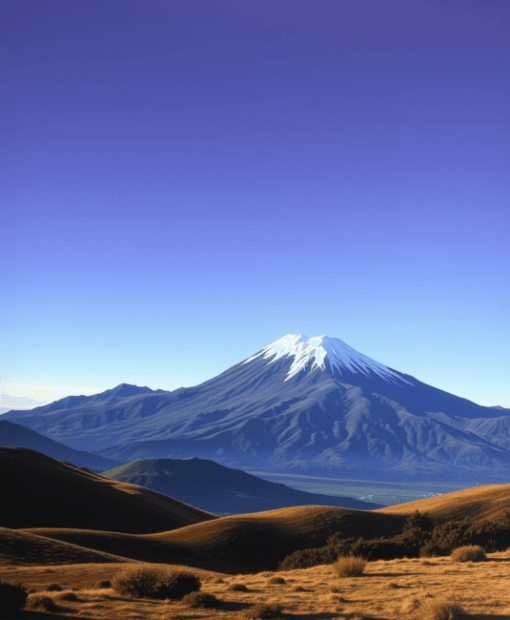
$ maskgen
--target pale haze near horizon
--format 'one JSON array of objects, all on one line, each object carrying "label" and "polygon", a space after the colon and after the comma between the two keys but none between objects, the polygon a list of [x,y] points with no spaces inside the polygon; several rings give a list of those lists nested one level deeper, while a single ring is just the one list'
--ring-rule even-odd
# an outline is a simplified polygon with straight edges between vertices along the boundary
[{"label": "pale haze near horizon", "polygon": [[510,407],[509,104],[509,5],[496,0],[418,3],[361,1],[353,4],[293,3],[178,2],[18,0],[0,6],[0,53],[11,60],[0,68],[2,88],[0,127],[8,145],[0,151],[3,234],[0,267],[0,410],[25,407],[75,394],[96,394],[123,382],[169,390],[200,384],[290,332],[337,337],[365,355],[431,385],[482,404]]}]

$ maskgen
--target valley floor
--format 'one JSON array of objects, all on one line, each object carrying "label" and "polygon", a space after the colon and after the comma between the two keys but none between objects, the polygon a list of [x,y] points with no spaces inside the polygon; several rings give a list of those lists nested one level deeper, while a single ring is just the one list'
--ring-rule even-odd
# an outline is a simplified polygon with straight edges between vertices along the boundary
[{"label": "valley floor", "polygon": [[323,477],[250,470],[251,474],[268,481],[284,484],[294,489],[314,493],[335,496],[346,496],[363,501],[372,502],[387,506],[423,499],[460,490],[466,488],[472,488],[473,484],[456,484],[431,482],[423,483],[376,481],[345,479],[330,477]]},{"label": "valley floor", "polygon": [[[284,615],[290,620],[331,620],[350,619],[379,620],[412,619],[415,615],[413,609],[428,598],[453,600],[461,605],[473,620],[510,620],[510,556],[507,552],[488,554],[486,563],[453,564],[450,558],[408,559],[367,563],[364,576],[339,579],[330,566],[319,566],[308,569],[235,576],[197,569],[190,569],[201,578],[202,586],[201,591],[214,594],[225,604],[222,610],[191,609],[178,602],[154,601],[146,599],[133,599],[119,595],[111,589],[94,589],[94,585],[101,579],[111,579],[123,564],[81,564],[61,566],[24,566],[0,565],[0,578],[13,582],[21,581],[28,589],[36,590],[29,597],[34,597],[55,582],[65,589],[61,592],[44,592],[61,607],[58,613],[23,612],[20,618],[76,618],[95,620],[235,620],[242,619],[244,611],[258,603],[274,601],[282,605]],[[248,587],[248,592],[229,591],[228,586],[233,583],[241,583]],[[78,601],[61,600],[66,591],[74,590]],[[269,584],[269,579],[274,576],[283,577],[286,584]],[[302,591],[294,590],[300,586]]]}]

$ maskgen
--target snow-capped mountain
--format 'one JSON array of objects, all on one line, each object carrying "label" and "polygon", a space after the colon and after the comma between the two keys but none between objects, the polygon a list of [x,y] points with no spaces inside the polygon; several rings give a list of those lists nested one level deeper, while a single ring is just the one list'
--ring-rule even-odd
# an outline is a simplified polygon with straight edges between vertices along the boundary
[{"label": "snow-capped mountain", "polygon": [[244,365],[262,356],[263,359],[268,359],[270,363],[282,357],[292,358],[292,364],[285,380],[289,379],[310,366],[311,370],[315,368],[326,371],[326,363],[330,370],[337,371],[341,374],[346,372],[355,373],[359,372],[369,377],[375,375],[388,380],[403,380],[401,375],[387,367],[359,353],[350,347],[340,339],[320,336],[310,338],[302,335],[288,334],[282,338],[268,345],[258,353],[246,360]]},{"label": "snow-capped mountain", "polygon": [[93,397],[72,397],[29,411],[13,411],[2,416],[76,449],[86,450],[121,461],[143,458],[208,458],[233,467],[286,471],[364,479],[415,479],[481,482],[507,480],[510,473],[510,410],[482,406],[432,387],[359,353],[339,339],[322,336],[310,337],[289,333],[219,375],[195,387],[166,392],[123,385]]}]

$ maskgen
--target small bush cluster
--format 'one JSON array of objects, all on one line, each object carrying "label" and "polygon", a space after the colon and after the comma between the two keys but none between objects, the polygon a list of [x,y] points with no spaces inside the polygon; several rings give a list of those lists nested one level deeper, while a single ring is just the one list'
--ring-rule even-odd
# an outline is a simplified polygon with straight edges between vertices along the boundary
[{"label": "small bush cluster", "polygon": [[237,583],[231,583],[227,588],[228,591],[243,592],[247,592],[249,591],[246,585],[245,584]]},{"label": "small bush cluster", "polygon": [[478,562],[486,560],[486,556],[485,552],[481,546],[475,545],[467,546],[460,547],[456,549],[451,553],[451,557],[452,561],[457,562]]},{"label": "small bush cluster", "polygon": [[180,600],[186,595],[200,590],[201,584],[199,578],[193,574],[185,571],[173,572],[167,572],[143,565],[141,566],[130,566],[123,569],[115,578],[112,585],[119,594],[140,598],[147,598]]},{"label": "small bush cluster", "polygon": [[36,594],[36,595],[30,598],[26,606],[27,609],[31,610],[35,610],[49,612],[56,612],[60,610],[60,608],[51,597],[40,594]]},{"label": "small bush cluster", "polygon": [[10,614],[14,614],[22,610],[25,606],[28,597],[28,593],[24,585],[20,583],[13,584],[2,580],[0,580],[0,613]]},{"label": "small bush cluster", "polygon": [[438,557],[444,554],[444,550],[436,544],[430,542],[425,545],[421,547],[419,553],[420,557],[427,558]]},{"label": "small bush cluster", "polygon": [[460,620],[467,617],[463,608],[457,604],[441,600],[430,599],[423,602],[417,609],[416,616],[418,620]]},{"label": "small bush cluster", "polygon": [[352,555],[362,557],[368,561],[401,559],[406,557],[410,558],[448,556],[456,548],[475,545],[483,547],[487,552],[502,551],[510,547],[510,511],[498,521],[485,521],[476,523],[469,518],[434,525],[428,515],[417,512],[409,516],[400,534],[387,538],[344,537],[337,533],[331,535],[324,547],[297,550],[282,561],[279,566],[279,570],[290,570],[313,567],[322,564],[332,564],[340,556]]},{"label": "small bush cluster", "polygon": [[207,593],[193,592],[183,597],[182,602],[185,605],[191,608],[195,608],[216,609],[220,608],[221,602],[215,595]]},{"label": "small bush cluster", "polygon": [[286,582],[284,578],[276,576],[274,576],[270,578],[267,583],[270,584],[285,584]]},{"label": "small bush cluster", "polygon": [[366,562],[363,558],[354,556],[344,556],[339,558],[332,566],[334,570],[339,577],[354,577],[362,575],[366,566]]},{"label": "small bush cluster", "polygon": [[46,591],[62,591],[63,589],[60,585],[56,583],[52,583],[46,587]]}]

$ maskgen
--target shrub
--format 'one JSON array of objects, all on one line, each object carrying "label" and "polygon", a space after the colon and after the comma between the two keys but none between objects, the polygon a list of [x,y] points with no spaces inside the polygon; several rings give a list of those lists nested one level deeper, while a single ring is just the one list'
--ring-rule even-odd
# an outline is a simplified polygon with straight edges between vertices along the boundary
[{"label": "shrub", "polygon": [[251,619],[270,620],[283,618],[282,610],[282,606],[276,603],[272,603],[266,604],[260,603],[262,604],[257,604],[253,607],[245,611],[244,618]]},{"label": "shrub", "polygon": [[439,546],[429,542],[425,545],[421,547],[419,553],[420,557],[424,557],[428,558],[433,557],[438,557],[442,555],[445,555],[445,551]]},{"label": "shrub", "polygon": [[155,598],[179,600],[188,594],[199,591],[201,586],[200,579],[192,573],[184,571],[180,571],[164,575],[158,584],[157,594]]},{"label": "shrub", "polygon": [[247,592],[249,591],[246,585],[245,584],[237,583],[231,583],[227,588],[228,591]]},{"label": "shrub", "polygon": [[363,558],[354,556],[344,556],[338,558],[338,559],[332,566],[332,567],[339,577],[350,577],[362,575],[366,566],[366,562]]},{"label": "shrub", "polygon": [[197,608],[216,609],[220,607],[221,601],[215,596],[213,594],[197,592],[193,592],[183,597],[182,603],[192,608]]},{"label": "shrub", "polygon": [[417,616],[418,620],[460,620],[467,617],[463,608],[457,604],[441,600],[426,600],[417,610]]},{"label": "shrub", "polygon": [[178,600],[182,599],[185,595],[199,590],[201,586],[200,581],[194,574],[184,571],[167,573],[161,570],[156,570],[149,566],[135,566],[125,567],[114,579],[113,586],[120,594],[141,598],[169,599]]},{"label": "shrub", "polygon": [[406,535],[406,534],[415,530],[420,530],[423,532],[431,532],[434,526],[433,522],[428,515],[428,513],[422,514],[417,510],[411,515],[409,515],[403,528],[402,534]]},{"label": "shrub", "polygon": [[27,609],[32,610],[36,610],[50,612],[56,612],[60,610],[60,608],[51,597],[39,594],[41,595],[36,595],[30,598],[26,606]]},{"label": "shrub", "polygon": [[112,587],[112,583],[110,580],[102,579],[104,580],[100,580],[95,584],[94,588],[97,589],[107,589]]},{"label": "shrub", "polygon": [[20,583],[14,584],[1,580],[0,583],[0,612],[13,614],[23,609],[27,601],[28,593],[24,585]]},{"label": "shrub", "polygon": [[452,552],[451,556],[452,562],[478,562],[486,560],[486,555],[484,550],[480,546],[474,545],[469,546],[464,546],[456,549]]},{"label": "shrub", "polygon": [[[297,550],[288,556],[287,555],[277,568],[280,570],[293,570],[303,568],[310,568],[319,565],[332,563],[344,550],[331,546],[327,546],[321,548]],[[345,553],[349,553],[346,549]]]},{"label": "shrub", "polygon": [[267,583],[270,584],[285,584],[286,582],[284,578],[276,576],[274,576],[269,579]]},{"label": "shrub", "polygon": [[160,574],[151,567],[144,565],[129,565],[124,568],[115,576],[112,584],[114,589],[121,594],[138,598],[147,597],[153,597],[157,589]]},{"label": "shrub", "polygon": [[46,587],[46,591],[62,591],[63,589],[60,585],[56,583],[52,583]]},{"label": "shrub", "polygon": [[401,558],[407,555],[418,555],[418,549],[417,545],[408,540],[404,541],[401,536],[397,536],[390,539],[380,538],[369,540],[360,539],[350,544],[350,553],[341,555],[352,555],[362,557],[368,560],[391,560]]}]

